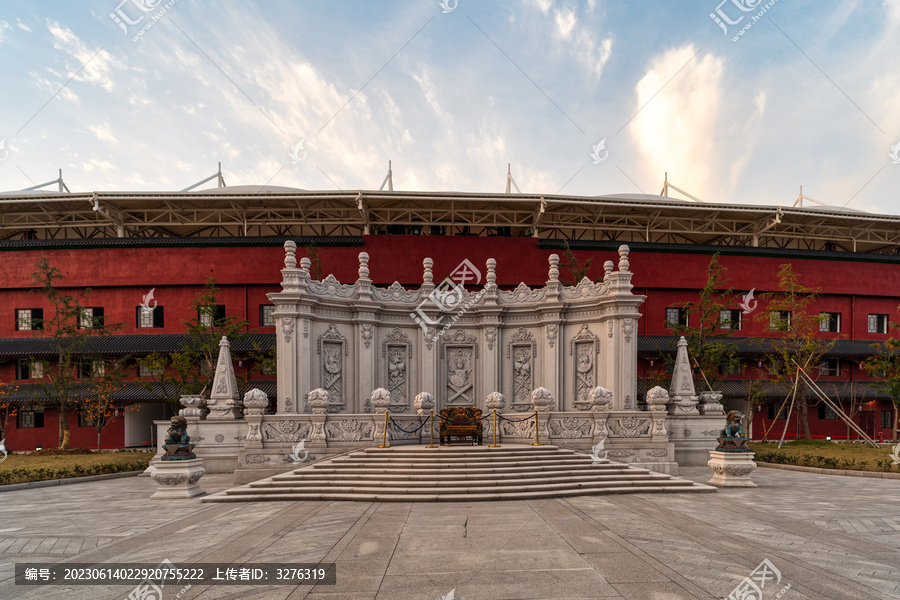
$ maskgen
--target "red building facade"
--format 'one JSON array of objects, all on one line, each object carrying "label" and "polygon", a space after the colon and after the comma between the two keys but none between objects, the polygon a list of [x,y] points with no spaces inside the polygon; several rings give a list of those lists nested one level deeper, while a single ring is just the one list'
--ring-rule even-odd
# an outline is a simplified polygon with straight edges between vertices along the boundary
[{"label": "red building facade", "polygon": [[[58,413],[47,404],[38,420],[36,406],[22,390],[34,390],[39,383],[26,368],[40,331],[23,330],[20,310],[50,311],[47,301],[31,289],[35,264],[42,254],[66,277],[64,285],[71,293],[91,288],[89,306],[101,309],[107,323],[122,323],[114,341],[121,342],[110,357],[129,355],[132,359],[153,346],[150,336],[177,336],[185,332],[184,322],[197,316],[190,304],[210,276],[219,290],[217,304],[223,305],[226,315],[248,320],[259,336],[273,335],[275,330],[266,313],[267,293],[278,292],[285,237],[169,238],[0,241],[0,381],[19,385],[20,414],[8,425],[6,446],[13,451],[57,444]],[[886,322],[896,320],[900,289],[900,257],[893,255],[776,248],[630,243],[634,293],[646,296],[639,325],[639,375],[646,383],[664,364],[664,356],[673,346],[672,330],[666,326],[667,309],[698,299],[712,254],[716,252],[736,293],[778,291],[778,267],[789,262],[804,285],[821,292],[812,310],[837,315],[831,331],[821,331],[818,336],[840,340],[825,361],[810,372],[824,390],[843,402],[847,411],[851,394],[861,409],[853,417],[871,436],[889,438],[893,427],[892,405],[859,364],[875,350],[870,345],[887,339]],[[563,254],[563,241],[528,237],[394,234],[347,237],[292,238],[302,247],[314,242],[322,277],[330,273],[344,283],[357,279],[358,252],[368,252],[370,277],[377,286],[398,282],[409,288],[422,284],[422,259],[431,257],[436,282],[466,259],[481,269],[488,257],[496,260],[497,284],[510,289],[522,281],[531,287],[544,284],[549,254]],[[104,447],[138,446],[150,442],[151,430],[139,419],[129,424],[129,409],[146,421],[165,415],[151,391],[133,386],[121,398],[122,416],[104,431]],[[741,372],[724,376],[726,403],[739,409],[747,380],[772,380],[762,352],[741,344]],[[602,277],[602,262],[614,259],[618,241],[571,242],[579,263],[593,258],[590,278]],[[786,392],[769,387],[767,401],[753,411],[751,434],[757,440],[771,425]],[[848,428],[829,411],[810,404],[810,426],[814,436],[844,438]],[[740,314],[740,328],[733,333],[735,340],[772,337],[765,321],[754,317],[767,309],[761,299],[752,314]],[[78,413],[68,414],[73,446],[96,446],[96,429],[79,425]],[[140,327],[137,309],[151,289],[160,315],[151,327]],[[236,371],[256,383],[273,380],[236,352]],[[788,440],[799,435],[795,418],[787,426]],[[131,364],[128,379],[142,380],[137,364]],[[780,436],[785,422],[775,422],[772,435]],[[561,279],[572,276],[563,268]]]}]

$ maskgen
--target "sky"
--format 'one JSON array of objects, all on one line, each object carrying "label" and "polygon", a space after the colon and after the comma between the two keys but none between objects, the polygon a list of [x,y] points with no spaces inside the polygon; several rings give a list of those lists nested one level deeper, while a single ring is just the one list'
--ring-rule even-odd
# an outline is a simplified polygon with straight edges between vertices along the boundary
[{"label": "sky", "polygon": [[900,214],[900,68],[900,0],[867,1],[757,0],[664,1],[538,0],[479,2],[473,0],[301,1],[102,0],[79,2],[0,1],[0,191],[18,190],[55,179],[60,168],[71,191],[178,191],[215,173],[221,161],[226,185],[272,185],[314,190],[378,190],[392,162],[394,190],[503,192],[508,168],[522,193],[581,195],[660,193],[666,172],[670,183],[706,202],[792,205],[800,192],[828,205],[886,214]]}]

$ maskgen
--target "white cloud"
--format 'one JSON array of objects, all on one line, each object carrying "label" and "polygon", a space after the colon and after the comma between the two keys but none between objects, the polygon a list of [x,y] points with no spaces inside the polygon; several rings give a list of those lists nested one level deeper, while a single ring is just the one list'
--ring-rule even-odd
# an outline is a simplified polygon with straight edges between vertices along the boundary
[{"label": "white cloud", "polygon": [[96,136],[98,140],[107,142],[116,143],[118,142],[117,138],[114,136],[108,123],[103,123],[89,126],[89,130]]},{"label": "white cloud", "polygon": [[645,178],[652,181],[662,180],[664,172],[669,172],[669,181],[701,199],[711,201],[728,201],[751,154],[760,118],[765,108],[765,93],[757,93],[750,113],[739,114],[731,104],[726,112],[722,106],[727,104],[726,88],[723,82],[724,61],[710,54],[690,60],[696,51],[692,44],[669,50],[656,57],[636,87],[636,110],[643,107],[628,128],[635,144],[643,158]]},{"label": "white cloud", "polygon": [[18,18],[17,21],[17,25],[20,29],[25,31],[27,32],[31,32],[32,30],[20,20]]},{"label": "white cloud", "polygon": [[77,73],[73,79],[97,85],[110,92],[114,88],[114,83],[111,77],[111,72],[116,60],[109,53],[102,49],[92,51],[86,47],[70,29],[54,21],[53,23],[48,23],[48,28],[55,40],[54,48],[61,50],[77,61],[77,65],[70,65],[68,70],[73,73]]}]

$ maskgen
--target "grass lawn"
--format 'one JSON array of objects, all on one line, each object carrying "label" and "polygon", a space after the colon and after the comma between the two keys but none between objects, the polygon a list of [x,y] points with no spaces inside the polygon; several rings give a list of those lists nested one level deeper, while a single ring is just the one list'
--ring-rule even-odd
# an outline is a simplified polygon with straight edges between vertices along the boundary
[{"label": "grass lawn", "polygon": [[747,443],[752,451],[756,453],[755,459],[761,462],[779,463],[826,468],[900,472],[900,466],[892,464],[891,453],[894,446],[886,444],[877,449],[866,444],[846,443],[838,443],[822,440],[802,440],[798,441],[785,442],[779,451],[776,443]]},{"label": "grass lawn", "polygon": [[156,452],[141,452],[112,452],[84,454],[50,455],[10,454],[0,465],[0,484],[7,484],[82,476],[145,469]]}]

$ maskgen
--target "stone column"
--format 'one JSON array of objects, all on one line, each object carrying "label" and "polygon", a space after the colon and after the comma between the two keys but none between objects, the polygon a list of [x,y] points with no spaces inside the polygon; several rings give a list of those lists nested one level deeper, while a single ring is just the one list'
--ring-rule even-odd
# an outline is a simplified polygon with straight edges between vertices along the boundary
[{"label": "stone column", "polygon": [[264,413],[269,403],[268,396],[262,390],[256,389],[252,389],[245,394],[243,398],[245,418],[248,424],[248,431],[244,448],[263,448],[261,430],[261,425]]},{"label": "stone column", "polygon": [[534,407],[538,412],[536,427],[539,427],[539,438],[542,445],[550,443],[549,428],[548,429],[549,413],[554,403],[554,400],[550,391],[543,387],[539,387],[532,391],[531,402]]},{"label": "stone column", "polygon": [[308,402],[312,414],[310,418],[310,429],[307,442],[305,447],[309,450],[321,450],[327,448],[326,438],[324,427],[327,418],[326,411],[329,404],[328,392],[324,389],[318,388],[311,391],[308,396]]},{"label": "stone column", "polygon": [[[502,393],[495,391],[490,394],[486,397],[485,404],[486,409],[492,413],[496,409],[497,419],[497,431],[496,438],[498,443],[501,442],[502,434],[502,429],[500,426],[501,421],[499,416],[506,404],[505,397]],[[484,422],[487,424],[484,429],[484,440],[493,443],[494,414]]]},{"label": "stone column", "polygon": [[311,389],[311,361],[300,358],[310,356],[309,328],[310,324],[310,308],[304,295],[310,276],[309,272],[310,260],[304,257],[300,260],[301,268],[297,269],[296,244],[292,240],[284,243],[285,255],[285,267],[282,271],[282,292],[268,294],[269,300],[275,305],[277,370],[277,413],[298,413],[302,411],[302,398],[305,391]]},{"label": "stone column", "polygon": [[[503,310],[498,304],[498,287],[496,283],[496,260],[491,258],[486,261],[487,270],[486,283],[484,288],[483,303],[479,311],[481,318],[481,327],[483,334],[481,342],[481,377],[479,383],[484,390],[501,390],[501,365],[502,353],[500,316]],[[486,410],[487,406],[478,406],[479,402],[475,402],[477,407]]]},{"label": "stone column", "polygon": [[384,388],[378,388],[373,391],[370,398],[374,413],[373,417],[374,423],[374,438],[373,436],[374,445],[379,446],[384,442],[384,446],[390,446],[390,435],[385,435],[385,413],[388,411],[390,403],[390,393]]},{"label": "stone column", "polygon": [[369,278],[368,255],[365,251],[358,254],[359,264],[357,286],[359,293],[359,300],[356,304],[356,339],[350,346],[351,351],[356,357],[356,393],[352,401],[347,403],[347,412],[354,413],[361,413],[365,411],[364,400],[370,392],[373,387],[378,385],[377,368],[377,320],[375,316],[375,304],[371,300],[372,293],[371,288],[372,282]]},{"label": "stone column", "polygon": [[612,392],[606,388],[598,386],[594,388],[591,392],[592,405],[591,409],[594,420],[594,426],[592,432],[592,444],[595,445],[602,441],[606,440],[608,436],[607,421],[608,415],[612,405]]},{"label": "stone column", "polygon": [[[436,397],[436,409],[440,408],[441,398],[444,393],[438,382],[439,373],[438,364],[438,342],[434,337],[440,330],[440,325],[436,327],[428,327],[427,332],[420,327],[418,331],[422,333],[421,343],[416,344],[417,352],[417,361],[419,374],[418,383],[418,389],[433,390]],[[427,299],[434,289],[432,268],[433,262],[431,258],[424,258],[423,263],[423,284],[420,289],[419,301],[423,310],[429,317],[433,321],[440,317],[440,310]],[[414,311],[410,316],[415,319],[417,315]]]},{"label": "stone column", "polygon": [[[431,412],[435,407],[435,400],[433,395],[426,392],[422,392],[417,395],[414,400],[414,405],[420,418],[419,424],[430,418]],[[429,444],[431,440],[430,428],[434,428],[434,423],[430,423],[420,429],[420,440],[422,444]],[[435,422],[439,418],[435,415]]]}]

